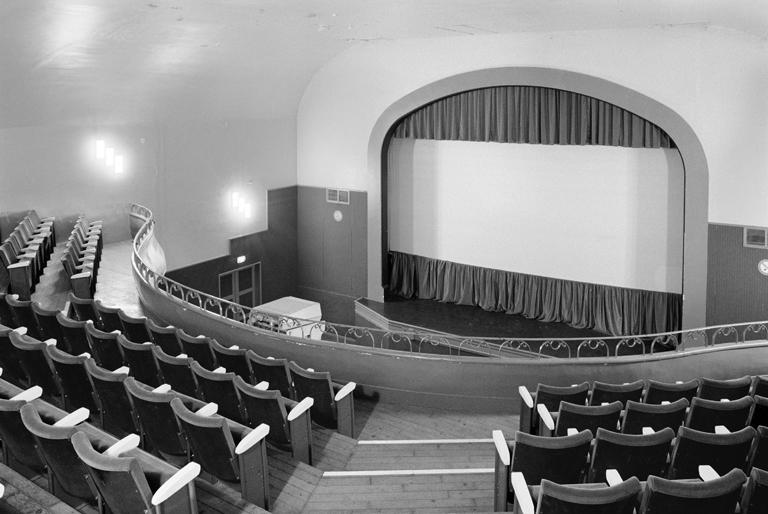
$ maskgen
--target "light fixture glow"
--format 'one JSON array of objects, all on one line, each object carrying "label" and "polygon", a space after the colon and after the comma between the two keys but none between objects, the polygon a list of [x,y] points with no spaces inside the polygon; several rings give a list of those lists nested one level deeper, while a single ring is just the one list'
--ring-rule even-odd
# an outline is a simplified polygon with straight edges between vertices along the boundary
[{"label": "light fixture glow", "polygon": [[245,255],[241,255],[237,257],[236,260],[237,263],[240,264],[244,263],[246,261],[246,257]]},{"label": "light fixture glow", "polygon": [[124,156],[120,155],[116,155],[118,156],[115,156],[114,169],[115,174],[120,175],[124,173]]},{"label": "light fixture glow", "polygon": [[251,202],[245,202],[243,208],[244,218],[248,219],[252,218],[253,214],[253,210]]},{"label": "light fixture glow", "polygon": [[240,193],[237,191],[235,191],[231,193],[231,205],[233,209],[237,209],[239,205],[240,197]]},{"label": "light fixture glow", "polygon": [[115,151],[113,147],[107,147],[105,150],[105,162],[107,166],[112,166],[114,165],[114,161]]},{"label": "light fixture glow", "polygon": [[102,139],[99,139],[95,140],[95,158],[98,159],[104,159],[105,155],[105,141]]}]

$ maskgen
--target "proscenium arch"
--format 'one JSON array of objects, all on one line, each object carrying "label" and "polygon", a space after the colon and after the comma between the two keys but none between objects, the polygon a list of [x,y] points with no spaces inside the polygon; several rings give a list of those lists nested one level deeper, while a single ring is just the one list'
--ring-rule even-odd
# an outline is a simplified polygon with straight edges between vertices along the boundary
[{"label": "proscenium arch", "polygon": [[392,104],[380,115],[370,134],[367,155],[368,182],[367,187],[367,297],[376,300],[383,301],[383,289],[381,284],[382,262],[382,193],[385,189],[382,184],[382,153],[390,130],[399,119],[414,110],[438,99],[464,91],[495,86],[538,86],[575,92],[605,101],[627,110],[650,121],[666,132],[675,143],[680,153],[684,172],[684,223],[682,284],[683,302],[682,329],[706,326],[707,245],[708,231],[708,167],[702,145],[690,125],[676,112],[659,102],[630,88],[598,77],[559,69],[531,67],[502,67],[472,71],[447,77],[426,85],[409,93]]}]

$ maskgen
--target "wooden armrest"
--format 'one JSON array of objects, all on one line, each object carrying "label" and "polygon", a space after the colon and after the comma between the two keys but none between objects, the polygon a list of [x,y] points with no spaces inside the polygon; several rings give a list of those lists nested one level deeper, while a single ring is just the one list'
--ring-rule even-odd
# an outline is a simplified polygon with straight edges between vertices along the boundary
[{"label": "wooden armrest", "polygon": [[502,431],[500,430],[492,430],[492,438],[498,455],[500,460],[504,466],[510,466],[511,458],[508,445]]},{"label": "wooden armrest", "polygon": [[722,398],[721,397],[720,402],[728,402],[731,401],[727,398]]},{"label": "wooden armrest", "polygon": [[214,402],[210,402],[205,405],[199,409],[195,413],[198,415],[207,417],[216,414],[218,410],[218,404]]},{"label": "wooden armrest", "polygon": [[676,382],[675,380],[675,384],[681,384],[685,383],[681,380],[677,380]]},{"label": "wooden armrest", "polygon": [[121,366],[113,371],[113,373],[126,374],[130,374],[130,370],[128,366]]},{"label": "wooden armrest", "polygon": [[537,411],[543,423],[545,424],[546,428],[552,432],[554,432],[555,428],[555,423],[553,417],[544,404],[537,404]]},{"label": "wooden armrest", "polygon": [[73,427],[87,420],[90,416],[90,412],[88,408],[82,407],[70,413],[54,423],[54,426],[61,427]]},{"label": "wooden armrest", "polygon": [[267,359],[270,360],[275,360],[275,358],[271,356],[268,356]]},{"label": "wooden armrest", "polygon": [[661,405],[666,405],[670,404],[670,402],[666,400],[663,400],[661,403]]},{"label": "wooden armrest", "polygon": [[567,429],[567,435],[570,436],[576,435],[580,432],[575,428],[571,427]]},{"label": "wooden armrest", "polygon": [[140,443],[140,437],[136,434],[129,434],[112,445],[103,452],[103,455],[111,457],[117,457],[126,452],[134,449],[138,447]]},{"label": "wooden armrest", "polygon": [[171,385],[166,383],[167,384],[162,384],[159,386],[153,389],[152,392],[159,393],[168,393],[171,389]]},{"label": "wooden armrest", "polygon": [[69,279],[74,280],[88,278],[93,274],[89,271],[85,271],[79,273],[73,274]]},{"label": "wooden armrest", "polygon": [[312,367],[306,369],[308,370],[306,371],[315,372],[314,368],[310,368]]},{"label": "wooden armrest", "polygon": [[213,370],[213,373],[223,374],[227,372],[226,368],[219,366]]},{"label": "wooden armrest", "polygon": [[5,494],[5,486],[2,484],[0,484],[0,498],[2,498]]},{"label": "wooden armrest", "polygon": [[726,426],[722,425],[715,425],[714,430],[715,434],[730,434],[731,432]]},{"label": "wooden armrest", "polygon": [[699,477],[700,477],[702,481],[706,482],[714,480],[720,478],[720,476],[717,472],[712,466],[708,465],[699,465],[698,468]]},{"label": "wooden armrest", "polygon": [[80,356],[88,358],[91,358],[91,354],[87,352],[84,352],[79,355]]},{"label": "wooden armrest", "polygon": [[606,477],[606,483],[610,486],[614,486],[619,484],[623,482],[623,480],[618,470],[614,469],[606,469],[605,475]]},{"label": "wooden armrest", "polygon": [[244,437],[241,440],[235,448],[235,454],[239,456],[243,454],[266,437],[270,430],[269,425],[263,423],[251,431]]},{"label": "wooden armrest", "polygon": [[335,401],[340,401],[348,395],[353,392],[356,387],[356,382],[349,382],[343,386],[336,394],[334,398]]},{"label": "wooden armrest", "polygon": [[229,347],[229,349],[234,350],[238,350],[240,349],[239,345],[233,345]]},{"label": "wooden armrest", "polygon": [[22,326],[15,329],[12,331],[14,332],[21,335],[26,335],[28,330],[27,327]]},{"label": "wooden armrest", "polygon": [[310,409],[313,406],[314,402],[313,398],[307,397],[293,407],[290,411],[287,416],[287,421],[293,421]]},{"label": "wooden armrest", "polygon": [[44,343],[48,346],[56,346],[57,342],[57,340],[53,338],[50,338],[44,341]]},{"label": "wooden armrest", "polygon": [[521,514],[534,514],[534,507],[532,498],[523,474],[520,472],[511,472],[511,483],[515,498],[515,503]]},{"label": "wooden armrest", "polygon": [[158,488],[151,498],[151,502],[153,506],[159,506],[183,488],[192,482],[201,473],[201,468],[199,464],[195,462],[190,462],[180,469]]},{"label": "wooden armrest", "polygon": [[176,356],[178,358],[188,358],[188,355],[185,353],[181,353]]},{"label": "wooden armrest", "polygon": [[115,334],[121,334],[121,331],[116,329],[116,330],[111,331],[110,333]]},{"label": "wooden armrest", "polygon": [[269,386],[269,382],[267,381],[259,381],[261,382],[257,383],[254,387],[259,390],[265,391],[268,390]]},{"label": "wooden armrest", "polygon": [[644,426],[643,428],[642,426],[642,434],[645,435],[649,435],[655,433],[654,429],[651,427]]},{"label": "wooden armrest", "polygon": [[526,386],[518,386],[518,392],[522,400],[529,409],[534,409],[534,402],[531,394]]},{"label": "wooden armrest", "polygon": [[9,399],[12,401],[23,401],[30,402],[36,399],[41,397],[43,391],[40,386],[33,386],[24,391],[21,392]]}]

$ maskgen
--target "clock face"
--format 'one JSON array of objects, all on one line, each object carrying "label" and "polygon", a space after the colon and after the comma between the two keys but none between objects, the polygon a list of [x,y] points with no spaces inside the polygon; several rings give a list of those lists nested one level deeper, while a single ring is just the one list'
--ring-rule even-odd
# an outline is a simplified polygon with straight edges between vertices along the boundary
[{"label": "clock face", "polygon": [[766,275],[768,276],[768,259],[762,259],[758,264],[758,269],[761,274]]}]

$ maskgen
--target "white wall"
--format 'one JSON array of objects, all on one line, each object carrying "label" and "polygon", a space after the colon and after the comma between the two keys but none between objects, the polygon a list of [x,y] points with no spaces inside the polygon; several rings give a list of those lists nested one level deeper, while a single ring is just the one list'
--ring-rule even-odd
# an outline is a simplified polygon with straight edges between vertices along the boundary
[{"label": "white wall", "polygon": [[717,27],[691,26],[573,32],[529,33],[433,39],[386,41],[355,46],[332,60],[314,76],[303,97],[298,114],[298,181],[300,185],[348,187],[367,191],[378,178],[372,175],[367,159],[369,139],[376,120],[391,105],[410,92],[448,76],[474,70],[505,66],[535,66],[580,72],[615,82],[645,94],[671,108],[689,123],[701,141],[709,164],[709,221],[720,223],[768,225],[768,144],[768,101],[764,93],[768,88],[768,41]]},{"label": "white wall", "polygon": [[388,184],[390,249],[455,262],[522,273],[624,287],[680,293],[682,284],[683,178],[682,163],[677,150],[619,148],[615,147],[539,145],[396,139],[390,144]]},{"label": "white wall", "polygon": [[[143,203],[153,210],[158,219],[158,232],[168,260],[169,270],[228,254],[228,238],[266,229],[266,190],[295,184],[295,118],[278,119],[195,122],[177,124],[85,127],[79,126],[25,127],[0,130],[0,213],[37,209],[41,215],[69,216],[80,213],[105,220],[105,237],[109,242],[129,238],[127,208],[131,202]],[[118,177],[92,158],[92,142],[97,136],[116,146],[126,155],[126,173]],[[228,194],[234,187],[251,197],[255,205],[254,219],[246,220],[232,212]]]}]

